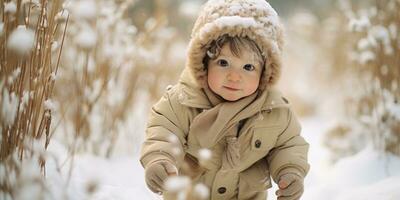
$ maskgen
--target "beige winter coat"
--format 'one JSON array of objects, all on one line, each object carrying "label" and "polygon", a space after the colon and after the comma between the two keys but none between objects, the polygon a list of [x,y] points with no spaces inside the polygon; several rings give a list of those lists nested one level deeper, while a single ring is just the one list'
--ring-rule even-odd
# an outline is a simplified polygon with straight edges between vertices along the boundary
[{"label": "beige winter coat", "polygon": [[[216,145],[210,148],[212,154],[211,159],[207,161],[206,166],[199,166],[200,155],[199,150],[205,147],[198,145],[197,137],[191,137],[190,132],[191,123],[199,113],[211,107],[205,95],[199,89],[193,89],[184,77],[181,82],[169,89],[159,102],[154,105],[151,113],[146,134],[146,139],[142,147],[141,162],[144,167],[155,161],[167,159],[180,168],[185,163],[190,165],[192,172],[180,170],[180,174],[193,177],[196,182],[200,182],[210,187],[211,199],[266,199],[266,190],[271,187],[270,175],[276,181],[281,170],[299,174],[304,177],[307,173],[309,168],[307,161],[308,144],[300,135],[301,129],[299,123],[291,110],[287,101],[279,92],[273,89],[266,90],[267,96],[265,103],[259,113],[251,117],[245,122],[240,130],[239,138],[240,166],[235,170],[225,170],[221,168],[223,151],[225,151],[226,145],[225,140],[221,139]],[[175,143],[172,136],[177,136],[180,140]]]},{"label": "beige winter coat", "polygon": [[[271,187],[271,177],[276,182],[282,173],[295,173],[305,177],[309,169],[307,160],[308,144],[300,135],[301,129],[300,124],[290,108],[289,102],[273,86],[279,77],[281,65],[280,59],[280,53],[282,42],[282,31],[275,12],[264,0],[214,0],[205,5],[195,25],[189,47],[187,64],[178,84],[168,88],[165,94],[152,108],[146,131],[146,137],[142,146],[141,157],[141,162],[144,168],[155,161],[167,160],[178,167],[180,175],[190,176],[195,183],[202,183],[209,187],[211,200],[233,199],[248,200],[259,199],[265,200],[267,195],[266,190]],[[194,135],[191,131],[193,123],[200,114],[213,108],[212,104],[204,91],[207,75],[202,62],[208,42],[225,33],[232,35],[250,36],[258,44],[267,58],[256,101],[261,103],[258,110],[237,124],[238,130],[235,145],[229,145],[230,141],[222,132],[221,138],[216,139],[211,135]],[[237,26],[241,22],[235,23],[220,24],[222,16],[235,16],[235,20],[244,20],[243,24],[248,24],[249,19],[256,20],[248,26]],[[229,167],[224,156],[238,154],[235,167]],[[203,149],[211,150],[211,157],[207,160],[198,152]],[[205,123],[205,129],[210,127]]]}]

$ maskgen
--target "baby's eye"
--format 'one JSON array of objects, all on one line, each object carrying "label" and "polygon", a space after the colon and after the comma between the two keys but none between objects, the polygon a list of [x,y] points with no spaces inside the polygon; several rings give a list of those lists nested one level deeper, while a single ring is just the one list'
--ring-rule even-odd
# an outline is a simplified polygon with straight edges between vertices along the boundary
[{"label": "baby's eye", "polygon": [[255,69],[255,67],[251,64],[247,64],[242,67],[247,71],[254,71]]},{"label": "baby's eye", "polygon": [[228,61],[225,60],[225,59],[221,59],[217,61],[217,64],[224,67],[228,66]]}]

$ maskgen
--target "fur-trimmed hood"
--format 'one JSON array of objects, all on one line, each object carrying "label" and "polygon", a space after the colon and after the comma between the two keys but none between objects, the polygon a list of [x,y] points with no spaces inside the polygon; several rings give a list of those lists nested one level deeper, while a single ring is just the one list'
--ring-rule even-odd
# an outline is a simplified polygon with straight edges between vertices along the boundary
[{"label": "fur-trimmed hood", "polygon": [[203,64],[203,59],[206,54],[207,49],[212,41],[225,34],[232,36],[246,36],[255,41],[261,50],[264,57],[266,57],[266,61],[263,76],[260,82],[259,89],[264,90],[274,85],[279,78],[281,70],[281,52],[283,44],[283,29],[276,12],[267,1],[263,0],[209,0],[202,8],[193,28],[187,54],[186,68],[185,71],[189,70],[194,81],[199,88],[205,87],[207,83],[207,71]]}]

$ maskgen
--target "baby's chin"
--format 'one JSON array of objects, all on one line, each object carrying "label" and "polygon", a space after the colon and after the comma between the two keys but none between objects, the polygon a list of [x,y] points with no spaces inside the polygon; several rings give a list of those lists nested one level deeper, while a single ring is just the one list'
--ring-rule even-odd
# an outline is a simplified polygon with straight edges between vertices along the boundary
[{"label": "baby's chin", "polygon": [[243,98],[244,98],[244,96],[240,96],[232,95],[233,96],[229,95],[220,95],[224,100],[232,102],[237,101]]}]

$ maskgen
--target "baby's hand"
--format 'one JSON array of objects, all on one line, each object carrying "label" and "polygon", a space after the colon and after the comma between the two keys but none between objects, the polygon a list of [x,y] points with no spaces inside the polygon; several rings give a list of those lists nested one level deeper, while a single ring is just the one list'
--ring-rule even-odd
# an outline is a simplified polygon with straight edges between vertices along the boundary
[{"label": "baby's hand", "polygon": [[278,195],[278,200],[299,200],[304,191],[303,178],[297,174],[291,173],[281,175],[278,182],[279,189],[276,193],[277,197]]},{"label": "baby's hand", "polygon": [[172,164],[168,161],[163,160],[161,161],[157,161],[149,165],[145,170],[145,177],[146,183],[150,190],[154,192],[155,193],[161,194],[164,189],[164,183],[167,178],[172,175],[177,175],[177,168]]}]

